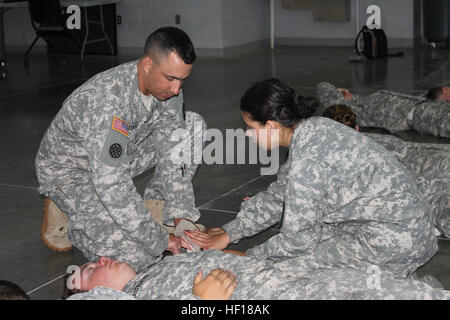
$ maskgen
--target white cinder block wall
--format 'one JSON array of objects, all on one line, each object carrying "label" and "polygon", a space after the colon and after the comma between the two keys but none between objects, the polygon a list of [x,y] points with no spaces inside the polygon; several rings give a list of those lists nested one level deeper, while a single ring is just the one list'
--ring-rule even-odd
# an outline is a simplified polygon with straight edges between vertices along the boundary
[{"label": "white cinder block wall", "polygon": [[[269,1],[265,0],[123,0],[117,7],[117,14],[122,15],[122,25],[118,25],[118,42],[121,47],[142,47],[147,36],[159,27],[169,25],[179,27],[188,33],[196,48],[221,49],[248,44],[269,38]],[[180,25],[175,24],[175,14],[180,14]]]},{"label": "white cinder block wall", "polygon": [[[122,48],[143,48],[146,39],[150,33],[163,26],[175,26],[180,28],[187,32],[193,42],[195,47],[200,48],[222,48],[221,9],[220,0],[122,0],[117,6],[117,14],[122,16],[122,24],[117,26],[118,45]],[[175,15],[180,15],[180,25],[175,25]]]},{"label": "white cinder block wall", "polygon": [[270,0],[221,0],[222,10],[222,14],[223,48],[238,46],[260,41],[268,39],[270,36]]},{"label": "white cinder block wall", "polygon": [[[219,52],[231,47],[237,47],[265,40],[270,37],[270,0],[122,0],[117,5],[117,14],[122,16],[122,24],[117,26],[118,48],[120,54],[129,50],[140,54],[147,37],[151,32],[162,26],[170,25],[179,27],[188,33],[196,48]],[[351,45],[356,34],[356,0],[351,0],[351,21],[342,23],[313,22],[312,10],[283,10],[281,0],[275,0],[275,35],[277,44]],[[414,2],[419,0],[359,0],[360,26],[364,24],[368,16],[365,12],[369,4],[378,4],[382,10],[381,18],[383,27],[388,37],[390,47],[395,45],[406,46],[412,45],[414,37]],[[28,46],[34,40],[34,31],[31,27],[28,8],[12,9],[4,14],[6,50],[14,46]],[[181,24],[175,25],[175,14],[180,14]],[[37,45],[44,46],[44,42],[40,40]]]},{"label": "white cinder block wall", "polygon": [[[352,0],[350,2],[350,9],[351,19],[347,22],[314,22],[312,10],[286,10],[282,8],[281,0],[275,0],[275,37],[277,40],[277,44],[298,44],[341,45],[351,45],[356,36],[356,32],[365,24],[369,16],[366,12],[369,5],[378,5],[381,10],[381,26],[387,35],[389,46],[412,46],[414,37],[414,0]],[[357,27],[356,10],[358,2],[359,22],[359,28]]]}]

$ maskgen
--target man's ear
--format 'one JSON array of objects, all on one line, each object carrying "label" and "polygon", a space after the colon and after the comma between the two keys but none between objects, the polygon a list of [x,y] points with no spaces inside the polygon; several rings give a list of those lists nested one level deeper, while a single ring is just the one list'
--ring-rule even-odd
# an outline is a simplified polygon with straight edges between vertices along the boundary
[{"label": "man's ear", "polygon": [[359,132],[359,128],[360,129],[358,125],[355,125],[355,130]]},{"label": "man's ear", "polygon": [[148,75],[148,73],[151,69],[154,63],[153,59],[151,57],[147,56],[146,55],[143,59],[142,57],[142,64],[145,71]]}]

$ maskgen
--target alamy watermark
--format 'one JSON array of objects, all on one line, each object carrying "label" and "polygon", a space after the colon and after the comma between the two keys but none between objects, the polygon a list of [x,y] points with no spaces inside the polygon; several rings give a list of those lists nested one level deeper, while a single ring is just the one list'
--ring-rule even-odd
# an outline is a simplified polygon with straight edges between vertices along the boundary
[{"label": "alamy watermark", "polygon": [[[170,155],[171,162],[185,165],[198,164],[259,164],[269,167],[262,167],[260,170],[261,175],[271,175],[276,174],[279,168],[279,150],[278,146],[279,136],[279,130],[271,130],[261,129],[257,131],[250,129],[245,131],[241,128],[235,129],[226,129],[224,134],[221,130],[214,128],[203,130],[203,121],[194,121],[193,133],[186,129],[181,128],[177,129],[171,134],[170,141],[177,142]],[[250,138],[248,145],[246,142],[248,136]],[[271,147],[269,152],[268,147],[269,143]],[[210,143],[205,146],[208,141]]]},{"label": "alamy watermark", "polygon": [[66,25],[67,29],[71,30],[75,29],[80,30],[81,28],[81,10],[79,6],[77,5],[71,5],[67,7],[66,13],[71,15],[67,18],[66,23]]},{"label": "alamy watermark", "polygon": [[366,11],[367,14],[371,14],[366,21],[366,26],[370,29],[380,29],[381,27],[381,10],[379,6],[375,5],[369,5]]}]

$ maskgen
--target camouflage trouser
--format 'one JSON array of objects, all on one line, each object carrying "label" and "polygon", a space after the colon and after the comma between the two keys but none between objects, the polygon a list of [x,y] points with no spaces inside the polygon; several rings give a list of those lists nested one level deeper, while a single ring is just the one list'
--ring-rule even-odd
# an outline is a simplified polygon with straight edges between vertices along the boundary
[{"label": "camouflage trouser", "polygon": [[[334,268],[361,270],[365,272],[369,271],[374,267],[391,276],[398,278],[403,278],[410,275],[419,267],[426,263],[437,251],[437,243],[418,243],[412,239],[417,231],[411,232],[391,224],[385,224],[377,222],[357,223],[348,222],[336,227],[324,225],[322,240],[316,245],[311,253],[294,257],[296,272],[300,277],[303,272],[307,273],[313,269],[336,269]],[[423,223],[414,222],[415,225],[423,225]]]},{"label": "camouflage trouser", "polygon": [[450,103],[440,103],[429,101],[417,105],[414,112],[412,121],[409,122],[410,126],[418,132],[422,134],[431,134],[435,136],[450,137]]},{"label": "camouflage trouser", "polygon": [[404,165],[414,176],[415,182],[432,208],[433,221],[440,232],[442,232],[445,236],[450,238],[450,149],[450,145],[406,143],[409,147],[405,156],[399,159]]},{"label": "camouflage trouser", "polygon": [[[159,260],[162,256],[156,257],[143,250],[141,245],[131,240],[120,228],[109,215],[98,196],[91,178],[77,185],[67,185],[49,193],[49,197],[69,216],[69,238],[72,244],[80,250],[89,261],[96,261],[99,257],[104,256],[117,260],[127,262],[138,271],[142,270],[147,266]],[[151,144],[141,147],[141,153],[134,162],[130,172],[133,177],[157,165],[157,160]],[[196,113],[186,112],[186,128],[192,135],[194,121],[199,121],[203,123],[203,129],[206,128],[203,118]],[[194,175],[197,165],[186,165],[186,172],[191,179]],[[158,180],[157,172],[149,185],[162,185]],[[154,241],[167,241],[159,240]]]}]

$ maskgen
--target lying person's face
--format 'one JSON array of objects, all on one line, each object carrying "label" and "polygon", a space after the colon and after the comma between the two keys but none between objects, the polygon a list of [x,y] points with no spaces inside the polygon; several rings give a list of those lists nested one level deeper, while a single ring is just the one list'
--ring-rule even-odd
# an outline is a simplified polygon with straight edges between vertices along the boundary
[{"label": "lying person's face", "polygon": [[450,102],[450,87],[446,86],[447,87],[442,87],[442,93],[438,98],[437,100],[443,101]]},{"label": "lying person's face", "polygon": [[80,271],[81,283],[81,291],[88,291],[95,287],[100,286],[106,287],[118,290],[122,290],[125,285],[136,276],[136,272],[131,266],[124,262],[119,262],[103,257],[102,257],[96,262],[91,262],[82,266]]}]

